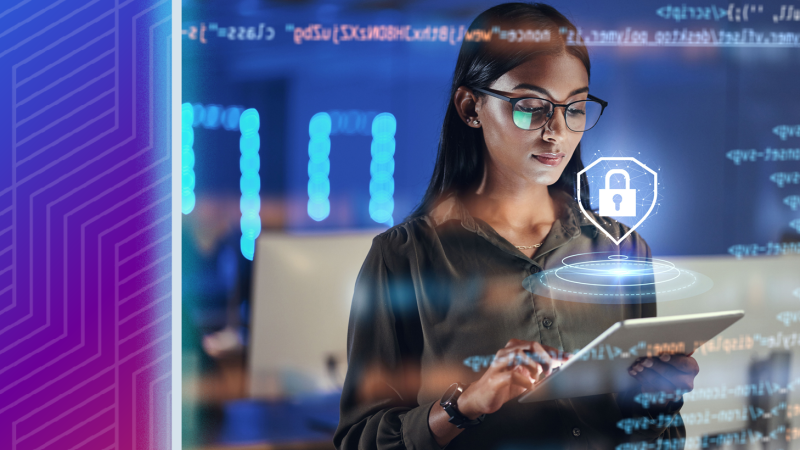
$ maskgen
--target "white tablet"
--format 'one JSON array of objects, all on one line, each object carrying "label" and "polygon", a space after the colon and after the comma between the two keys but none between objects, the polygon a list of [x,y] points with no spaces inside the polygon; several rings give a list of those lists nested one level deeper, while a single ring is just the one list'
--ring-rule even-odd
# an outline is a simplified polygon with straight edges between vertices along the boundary
[{"label": "white tablet", "polygon": [[639,383],[627,371],[638,357],[666,354],[689,354],[743,317],[745,311],[737,310],[714,313],[696,314],[624,320],[613,325],[544,379],[537,382],[531,390],[520,397],[519,401],[523,403],[565,398],[570,398],[626,391]]}]

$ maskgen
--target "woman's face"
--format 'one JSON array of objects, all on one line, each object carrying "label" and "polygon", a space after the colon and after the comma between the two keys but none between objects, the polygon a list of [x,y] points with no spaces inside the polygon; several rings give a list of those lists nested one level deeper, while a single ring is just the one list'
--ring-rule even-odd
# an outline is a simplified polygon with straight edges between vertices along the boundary
[{"label": "woman's face", "polygon": [[[565,124],[564,108],[558,106],[545,126],[537,130],[526,130],[518,128],[512,119],[512,104],[484,94],[475,105],[475,112],[482,128],[491,168],[506,181],[518,180],[551,186],[558,180],[580,141],[583,133],[571,131]],[[495,81],[488,89],[509,97],[537,97],[546,99],[558,104],[566,104],[573,101],[588,98],[588,74],[582,62],[575,56],[563,52],[555,55],[540,55],[508,72]]]}]

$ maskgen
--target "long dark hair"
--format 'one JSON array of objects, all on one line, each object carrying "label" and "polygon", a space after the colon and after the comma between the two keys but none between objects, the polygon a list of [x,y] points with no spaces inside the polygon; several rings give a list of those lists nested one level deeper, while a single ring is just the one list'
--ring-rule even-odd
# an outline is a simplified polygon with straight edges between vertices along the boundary
[{"label": "long dark hair", "polygon": [[[431,180],[424,197],[407,219],[419,217],[428,213],[442,196],[453,193],[458,195],[477,188],[483,176],[483,136],[481,130],[467,126],[458,115],[453,100],[457,89],[461,86],[472,88],[487,88],[504,74],[538,55],[566,52],[579,58],[590,75],[590,60],[585,46],[577,42],[566,45],[566,37],[571,31],[573,36],[577,36],[577,30],[571,22],[553,7],[540,3],[505,3],[493,7],[480,14],[470,25],[468,35],[473,37],[462,42],[454,73],[449,100],[441,132],[437,156]],[[577,175],[584,167],[581,158],[581,148],[579,143],[558,181],[550,188],[562,190],[575,198],[580,188],[581,202],[587,211],[591,209],[590,204],[588,182],[584,173],[581,177],[580,186],[576,186]],[[477,30],[489,31],[498,26],[502,30],[531,30],[548,31],[550,36],[549,42],[535,42],[533,38],[522,42],[502,41],[497,34],[492,34],[490,40],[474,39]]]}]

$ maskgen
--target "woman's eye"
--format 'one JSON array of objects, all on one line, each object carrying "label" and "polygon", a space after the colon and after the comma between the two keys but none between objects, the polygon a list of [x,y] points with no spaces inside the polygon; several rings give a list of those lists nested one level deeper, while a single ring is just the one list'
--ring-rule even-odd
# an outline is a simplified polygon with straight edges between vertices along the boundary
[{"label": "woman's eye", "polygon": [[580,115],[585,115],[585,111],[581,109],[573,108],[569,108],[568,113],[571,115],[577,116]]},{"label": "woman's eye", "polygon": [[520,111],[531,114],[540,114],[544,113],[545,108],[543,107],[520,107]]}]

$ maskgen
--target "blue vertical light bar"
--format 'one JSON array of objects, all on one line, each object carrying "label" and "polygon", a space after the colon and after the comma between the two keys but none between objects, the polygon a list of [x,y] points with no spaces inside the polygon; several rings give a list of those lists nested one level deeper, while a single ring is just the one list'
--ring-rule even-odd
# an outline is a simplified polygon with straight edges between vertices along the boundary
[{"label": "blue vertical light bar", "polygon": [[330,203],[328,197],[330,193],[330,183],[328,178],[330,171],[330,161],[329,156],[331,148],[330,135],[332,127],[332,123],[330,115],[324,111],[314,115],[309,122],[309,131],[310,139],[308,149],[309,158],[308,169],[309,180],[308,185],[308,201],[307,210],[309,217],[318,222],[328,217],[330,213]]},{"label": "blue vertical light bar", "polygon": [[261,203],[259,194],[260,190],[260,178],[259,174],[260,162],[259,154],[260,144],[260,137],[258,133],[260,125],[259,113],[255,109],[251,108],[242,112],[239,118],[239,128],[241,132],[240,143],[240,169],[241,173],[240,184],[241,195],[240,204],[241,217],[240,224],[242,235],[240,242],[241,252],[246,259],[253,260],[255,247],[255,241],[261,231],[261,220],[259,215]]},{"label": "blue vertical light bar", "polygon": [[393,226],[393,218],[394,202],[393,198],[394,188],[394,181],[393,176],[395,163],[394,159],[395,147],[396,119],[391,113],[385,112],[374,117],[372,124],[372,136],[370,173],[371,177],[369,188],[370,193],[369,212],[371,218],[376,222]]},{"label": "blue vertical light bar", "polygon": [[181,209],[183,214],[188,214],[194,209],[196,201],[194,190],[196,181],[194,172],[195,156],[193,149],[194,133],[192,126],[194,121],[194,107],[189,103],[183,103],[181,110],[181,123],[182,143],[181,145],[182,191]]}]

